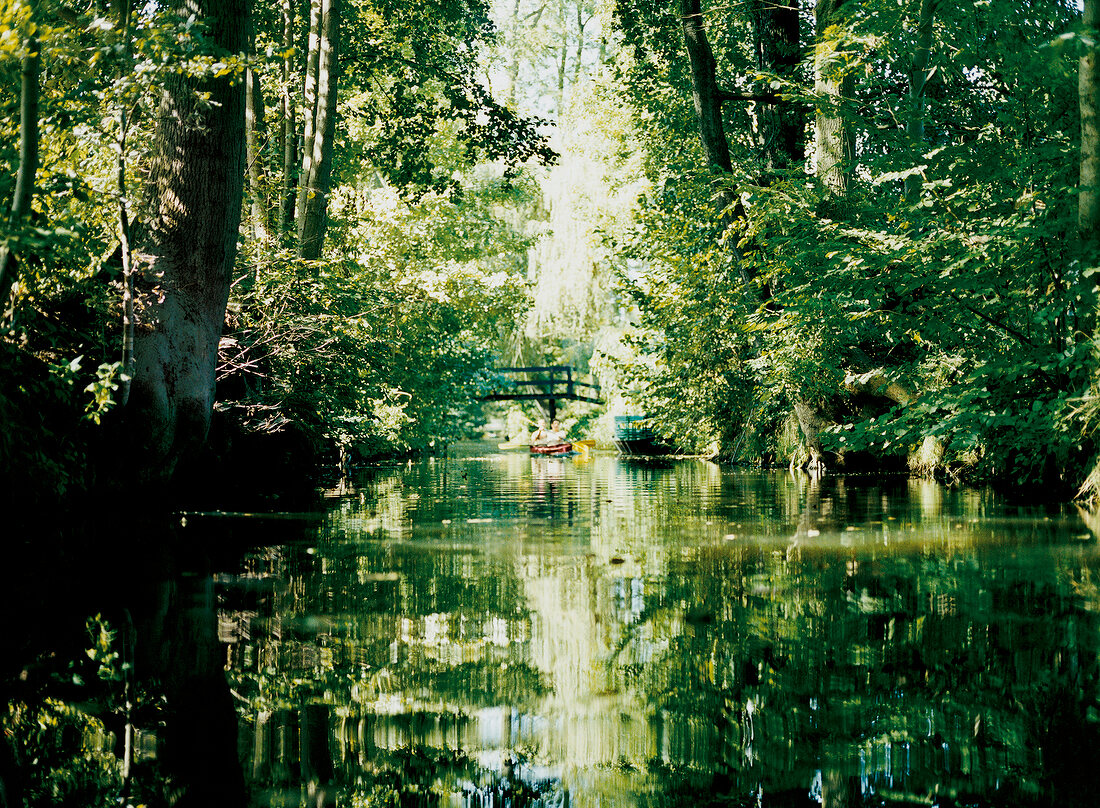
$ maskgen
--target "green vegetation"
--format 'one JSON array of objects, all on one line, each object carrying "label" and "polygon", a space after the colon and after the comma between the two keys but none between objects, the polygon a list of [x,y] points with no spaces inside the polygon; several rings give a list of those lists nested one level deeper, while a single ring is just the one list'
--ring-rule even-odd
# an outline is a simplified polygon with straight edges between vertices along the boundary
[{"label": "green vegetation", "polygon": [[[1092,497],[1096,449],[1095,268],[1100,262],[1100,212],[1093,174],[1100,163],[1092,7],[1059,0],[1032,3],[851,0],[808,5],[574,2],[548,6],[466,0],[414,6],[382,0],[195,7],[78,4],[75,8],[13,0],[0,6],[0,89],[3,317],[0,352],[9,371],[0,385],[4,487],[23,503],[52,502],[104,486],[162,486],[173,480],[231,478],[267,489],[284,470],[429,449],[476,431],[494,365],[566,363],[601,376],[609,414],[640,414],[677,447],[745,464],[774,463],[842,469],[889,468]],[[578,428],[607,431],[588,410],[569,414]]]},{"label": "green vegetation", "polygon": [[[372,455],[417,450],[464,434],[503,335],[526,304],[523,212],[538,192],[524,164],[554,158],[532,120],[518,117],[492,100],[475,75],[480,48],[491,36],[486,7],[477,1],[408,8],[404,4],[356,3],[343,8],[341,52],[348,65],[322,76],[313,96],[327,87],[339,101],[331,128],[316,114],[303,125],[300,94],[319,46],[308,38],[310,4],[253,10],[253,46],[242,53],[226,52],[227,34],[216,16],[179,16],[169,8],[56,9],[46,4],[10,3],[3,6],[4,172],[0,191],[9,202],[27,160],[21,158],[20,103],[28,93],[37,93],[39,159],[29,213],[10,216],[5,234],[4,357],[8,372],[0,389],[6,486],[23,502],[54,501],[101,483],[158,482],[176,467],[205,477],[216,463],[247,477],[249,459],[282,457],[283,467],[300,468],[351,448]],[[200,245],[218,240],[226,220],[209,221],[212,152],[247,149],[248,174],[237,184],[244,212],[229,263]],[[176,135],[185,150],[195,130],[211,141],[182,158],[196,170],[178,177],[162,167]],[[205,128],[174,134],[156,126],[165,97]],[[217,112],[236,104],[249,108],[245,130],[217,130]],[[221,335],[179,317],[177,310],[213,310]],[[39,82],[20,88],[21,63],[33,51],[41,57]],[[307,171],[329,159],[328,184]],[[306,203],[320,195],[326,204],[319,215]],[[309,183],[308,192],[293,205],[298,182]],[[217,363],[203,366],[203,354],[217,348]]]},{"label": "green vegetation", "polygon": [[[623,278],[641,313],[634,335],[648,407],[676,440],[699,448],[713,440],[724,455],[743,460],[779,454],[782,423],[800,403],[813,412],[828,466],[859,450],[902,458],[931,439],[938,443],[937,468],[953,476],[1019,485],[1077,486],[1095,447],[1076,411],[1093,372],[1093,232],[1078,222],[1080,130],[1077,60],[1095,46],[1072,3],[838,3],[826,25],[802,18],[800,37],[785,40],[760,3],[703,10],[716,61],[732,167],[717,174],[707,169],[692,105],[692,76],[678,19],[659,4],[622,4],[617,19],[625,43],[607,91],[627,100],[637,123],[623,133],[644,153],[648,181],[636,225],[614,235],[647,269]],[[839,185],[824,175],[822,123],[834,120],[848,132]],[[768,115],[793,121],[797,135],[787,153],[775,145]],[[792,67],[774,56],[793,45],[806,57]],[[829,72],[837,74],[842,93],[821,89]],[[718,218],[712,211],[715,196],[731,206]],[[814,440],[801,417],[805,443]],[[928,32],[922,59],[921,26]]]}]

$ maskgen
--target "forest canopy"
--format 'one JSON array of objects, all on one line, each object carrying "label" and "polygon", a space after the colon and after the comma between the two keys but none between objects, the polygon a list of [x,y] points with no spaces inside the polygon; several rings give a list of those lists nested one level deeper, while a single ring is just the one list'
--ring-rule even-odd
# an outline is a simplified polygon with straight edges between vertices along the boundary
[{"label": "forest canopy", "polygon": [[1094,335],[1100,171],[1095,4],[870,0],[734,4],[443,0],[432,4],[324,0],[255,4],[69,4],[13,0],[0,4],[0,87],[3,323],[0,454],[12,459],[5,483],[12,494],[46,499],[112,480],[163,486],[175,474],[218,470],[227,480],[320,462],[426,449],[473,432],[485,416],[479,403],[500,364],[568,363],[599,374],[609,404],[601,420],[580,411],[572,419],[599,432],[614,414],[641,414],[676,449],[743,463],[838,469],[885,468],[1091,495],[1097,413]]}]

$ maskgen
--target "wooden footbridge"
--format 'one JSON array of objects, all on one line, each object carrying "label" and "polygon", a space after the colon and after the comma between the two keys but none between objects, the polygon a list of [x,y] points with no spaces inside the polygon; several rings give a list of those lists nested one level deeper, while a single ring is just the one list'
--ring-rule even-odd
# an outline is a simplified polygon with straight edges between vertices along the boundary
[{"label": "wooden footbridge", "polygon": [[599,385],[575,381],[572,366],[557,365],[537,367],[504,367],[495,369],[501,376],[501,385],[498,390],[484,397],[484,400],[498,401],[509,400],[526,400],[543,402],[551,419],[556,418],[558,401],[568,400],[602,404]]}]

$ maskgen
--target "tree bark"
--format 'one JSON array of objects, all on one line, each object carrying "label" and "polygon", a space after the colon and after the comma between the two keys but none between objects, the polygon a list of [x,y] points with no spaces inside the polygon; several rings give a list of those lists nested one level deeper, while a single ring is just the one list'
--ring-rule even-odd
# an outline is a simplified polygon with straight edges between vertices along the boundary
[{"label": "tree bark", "polygon": [[[40,92],[39,79],[41,65],[40,50],[37,38],[32,35],[25,42],[26,53],[22,59],[20,96],[19,163],[9,224],[9,230],[17,229],[30,214],[38,162],[39,131],[38,126],[38,109]],[[0,316],[6,307],[16,275],[16,260],[9,247],[5,245],[0,248]],[[36,9],[36,2],[32,7],[32,18]]]},{"label": "tree bark", "polygon": [[[168,81],[159,112],[148,189],[147,229],[135,251],[137,322],[135,341],[135,372],[129,401],[123,411],[126,439],[122,460],[139,485],[167,482],[180,458],[202,445],[208,432],[214,399],[217,351],[226,308],[240,222],[244,168],[244,87],[240,76],[200,80],[180,74]],[[214,45],[233,53],[243,53],[247,45],[247,0],[179,0],[176,7],[182,15],[195,14],[209,21]]]},{"label": "tree bark", "polygon": [[579,86],[583,73],[583,55],[585,43],[585,30],[588,20],[584,19],[584,11],[583,4],[578,0],[575,7],[575,18],[577,29],[577,40],[575,50],[575,59],[573,79],[573,83],[574,87]]},{"label": "tree bark", "polygon": [[[1100,240],[1100,54],[1097,49],[1087,46],[1079,61],[1079,80],[1078,84],[1081,132],[1078,208],[1078,229],[1082,242],[1095,243]],[[1094,33],[1100,26],[1100,0],[1083,0],[1083,26]]]},{"label": "tree bark", "polygon": [[246,154],[251,202],[251,222],[255,238],[262,244],[269,240],[271,229],[267,174],[264,156],[264,142],[266,138],[265,114],[262,91],[257,73],[251,68],[247,70],[245,85],[246,89],[245,120],[246,124]]},{"label": "tree bark", "polygon": [[[770,98],[763,94],[757,97],[758,110],[756,135],[764,172],[758,180],[762,185],[769,185],[775,172],[793,167],[805,159],[804,131],[805,115],[802,106],[787,102],[772,94]],[[763,72],[773,72],[781,77],[793,75],[802,59],[798,0],[777,3],[772,0],[753,0],[751,8],[754,26],[757,69]]]},{"label": "tree bark", "polygon": [[305,58],[303,89],[302,151],[296,212],[300,220],[304,207],[307,190],[309,173],[312,169],[314,133],[317,115],[317,90],[320,54],[321,30],[323,17],[322,0],[311,0],[309,25],[308,42]]},{"label": "tree bark", "polygon": [[520,50],[519,46],[520,32],[520,0],[513,0],[508,24],[509,50],[509,57],[506,69],[506,83],[503,94],[502,105],[509,109],[516,109],[516,87],[520,70]]},{"label": "tree bark", "polygon": [[[906,129],[911,149],[916,160],[923,151],[924,143],[924,111],[925,89],[929,73],[934,13],[936,0],[920,0],[916,42],[909,72],[909,90]],[[904,199],[907,205],[916,205],[920,200],[922,181],[920,174],[911,174],[904,179]]]},{"label": "tree bark", "polygon": [[280,152],[282,156],[282,183],[278,221],[280,237],[288,233],[294,220],[296,193],[296,175],[298,164],[296,113],[290,92],[291,78],[294,73],[291,54],[294,44],[294,29],[295,25],[294,4],[289,0],[282,0],[283,40],[284,55],[281,66],[281,97]]},{"label": "tree bark", "polygon": [[[1081,129],[1077,232],[1082,267],[1097,266],[1100,249],[1100,53],[1096,47],[1085,44],[1079,63],[1078,94]],[[1077,310],[1077,329],[1087,334],[1095,328],[1097,299],[1100,295],[1097,276],[1082,278],[1078,287],[1080,300]],[[1083,0],[1083,27],[1095,36],[1100,26],[1100,0]]]},{"label": "tree bark", "polygon": [[[117,401],[118,405],[123,407],[127,405],[135,369],[134,347],[135,343],[135,321],[133,255],[131,244],[130,204],[127,171],[127,143],[129,123],[129,115],[125,98],[119,100],[118,116],[119,122],[118,156],[116,166],[116,189],[118,194],[119,234],[123,282],[122,299],[122,356]],[[130,21],[131,23],[132,0],[117,0],[113,5],[118,16],[123,38],[124,63],[120,72],[132,70]]]},{"label": "tree bark", "polygon": [[[693,99],[700,139],[710,172],[720,177],[729,177],[732,173],[732,163],[724,127],[722,107],[723,95],[717,84],[716,63],[704,26],[700,0],[681,0],[681,22],[690,65]],[[715,196],[724,235],[744,213],[739,197],[727,182],[718,187]],[[744,261],[737,260],[740,278],[747,286],[753,279]]]},{"label": "tree bark", "polygon": [[715,58],[704,28],[700,0],[681,0],[682,27],[691,68],[693,98],[701,142],[708,165],[715,173],[732,174],[732,165],[722,117],[722,97],[717,84]]},{"label": "tree bark", "polygon": [[565,82],[568,57],[568,23],[565,0],[558,0],[558,17],[560,37],[560,45],[558,53],[557,80],[558,106],[559,115],[564,114],[565,94]]},{"label": "tree bark", "polygon": [[[815,152],[816,172],[828,196],[839,199],[846,194],[848,171],[854,149],[850,129],[841,110],[845,98],[850,95],[851,80],[837,58],[829,29],[838,23],[841,6],[848,0],[817,0],[815,11],[814,67],[816,92],[828,100],[818,102],[815,118]],[[799,397],[794,401],[794,411],[803,435],[803,440],[808,456],[807,467],[812,471],[824,471],[823,448],[819,434],[830,422],[815,403]]]},{"label": "tree bark", "polygon": [[839,22],[841,7],[849,0],[818,0],[815,10],[816,33],[814,67],[815,71],[815,90],[818,95],[827,97],[827,101],[818,103],[815,121],[816,151],[816,174],[827,189],[836,196],[843,196],[847,189],[848,173],[854,152],[854,140],[849,126],[842,111],[842,105],[851,94],[852,82],[850,75],[834,57],[835,52],[829,40],[828,29]]},{"label": "tree bark", "polygon": [[[338,77],[338,35],[339,15],[338,0],[314,0],[314,9],[311,13],[310,53],[308,59],[306,106],[306,134],[303,154],[302,185],[298,206],[298,236],[300,257],[307,260],[315,260],[321,257],[327,220],[327,209],[334,143]],[[311,108],[309,89],[311,85],[316,88]]]}]

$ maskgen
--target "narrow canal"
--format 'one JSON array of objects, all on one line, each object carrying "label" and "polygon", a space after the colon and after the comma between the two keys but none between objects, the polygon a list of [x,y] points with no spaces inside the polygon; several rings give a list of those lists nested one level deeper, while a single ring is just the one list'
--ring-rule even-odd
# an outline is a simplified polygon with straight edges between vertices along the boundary
[{"label": "narrow canal", "polygon": [[[747,472],[689,460],[642,464],[599,453],[589,458],[537,458],[471,446],[453,456],[363,472],[307,513],[176,515],[170,528],[141,527],[123,552],[82,540],[45,578],[8,568],[3,589],[5,613],[15,618],[3,670],[10,685],[8,725],[16,756],[52,722],[73,722],[80,704],[105,704],[98,748],[83,728],[82,752],[36,758],[36,777],[47,765],[72,773],[66,800],[44,790],[33,804],[92,805],[119,776],[133,795],[159,766],[194,805],[321,806],[830,806],[1005,806],[1094,806],[1100,777],[1100,560],[1095,535],[1072,507],[1022,506],[989,494],[905,479]],[[137,773],[130,782],[113,765],[125,735]],[[39,708],[12,707],[58,691],[63,695]],[[161,804],[161,798],[136,795],[132,804]]]},{"label": "narrow canal", "polygon": [[238,573],[219,575],[219,631],[244,720],[249,779],[263,804],[299,804],[329,783],[343,804],[653,806],[694,805],[1086,805],[1096,794],[1100,565],[1095,538],[1072,509],[1016,507],[986,493],[950,490],[926,481],[738,472],[697,460],[642,465],[599,454],[586,461],[474,452],[365,474],[325,512],[306,540],[251,549]]}]

